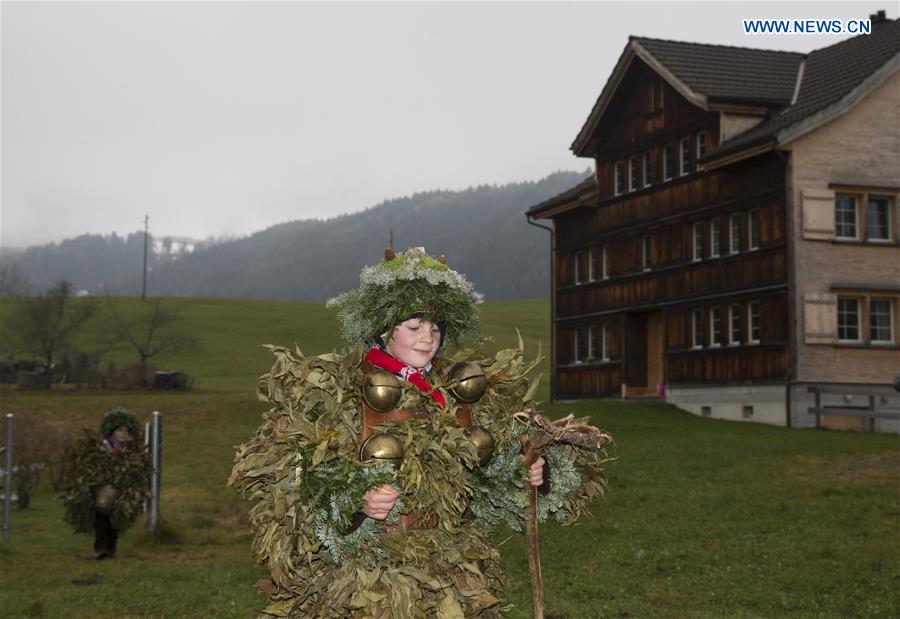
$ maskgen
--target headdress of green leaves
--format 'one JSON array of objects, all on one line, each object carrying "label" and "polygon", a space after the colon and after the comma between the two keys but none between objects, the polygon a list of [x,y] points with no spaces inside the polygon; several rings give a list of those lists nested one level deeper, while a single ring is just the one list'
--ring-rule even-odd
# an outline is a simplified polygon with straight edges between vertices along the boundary
[{"label": "headdress of green leaves", "polygon": [[133,440],[137,440],[140,435],[140,425],[136,416],[129,410],[121,406],[112,409],[105,414],[101,424],[101,435],[105,438],[111,435],[117,429],[122,426],[126,427],[131,435]]},{"label": "headdress of green leaves", "polygon": [[384,260],[375,265],[363,269],[360,276],[361,287],[346,292],[328,301],[328,307],[336,308],[343,338],[346,342],[367,344],[411,317],[422,316],[445,326],[444,343],[452,347],[464,336],[478,334],[478,311],[471,297],[472,286],[463,275],[451,269],[444,263],[427,255],[423,248],[411,248],[395,255],[389,249]]}]

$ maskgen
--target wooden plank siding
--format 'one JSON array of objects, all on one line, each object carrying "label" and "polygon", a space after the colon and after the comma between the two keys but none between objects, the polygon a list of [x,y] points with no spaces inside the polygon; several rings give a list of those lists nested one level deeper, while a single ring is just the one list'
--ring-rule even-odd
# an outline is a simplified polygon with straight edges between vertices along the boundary
[{"label": "wooden plank siding", "polygon": [[[703,135],[706,152],[715,147],[719,133],[719,115],[693,106],[641,62],[635,61],[598,128],[597,172],[598,198],[594,207],[568,209],[555,216],[555,254],[553,399],[619,396],[626,384],[628,393],[655,394],[657,384],[747,384],[782,382],[789,369],[788,336],[785,161],[771,152],[710,172],[697,170],[693,160],[684,175],[679,175],[679,139],[692,139],[689,157],[695,159],[697,135]],[[575,354],[575,332],[607,326],[609,359]],[[628,175],[631,157],[641,157],[637,171],[643,175],[644,153],[649,153],[649,186],[632,187]],[[676,150],[674,178],[663,179],[663,150],[668,143]],[[723,341],[711,342],[711,312],[718,312]],[[757,226],[756,247],[750,247],[751,212]],[[713,227],[718,235],[719,255],[711,255]],[[750,306],[756,309],[754,338],[750,338]],[[732,253],[732,216],[737,218],[736,245]],[[695,255],[695,225],[699,225],[700,256]],[[616,196],[616,163],[624,168]],[[604,278],[601,257],[604,252],[608,258]],[[702,337],[694,336],[699,315]],[[733,308],[739,308],[733,323],[728,319]],[[658,107],[660,89],[664,104]],[[590,268],[592,251],[596,268]]]}]

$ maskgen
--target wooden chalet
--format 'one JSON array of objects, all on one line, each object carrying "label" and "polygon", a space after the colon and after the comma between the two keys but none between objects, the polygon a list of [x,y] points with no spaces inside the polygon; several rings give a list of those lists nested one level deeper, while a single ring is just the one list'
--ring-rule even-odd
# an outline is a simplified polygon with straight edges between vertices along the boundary
[{"label": "wooden chalet", "polygon": [[[700,415],[792,425],[812,425],[810,386],[828,384],[873,388],[880,405],[898,406],[893,384],[900,371],[900,48],[900,21],[873,16],[873,32],[806,54],[631,37],[571,149],[577,156],[595,159],[595,175],[565,193],[528,209],[528,220],[551,223],[552,395],[553,399],[665,396],[669,401]],[[880,419],[881,428],[897,427],[895,421]]]}]

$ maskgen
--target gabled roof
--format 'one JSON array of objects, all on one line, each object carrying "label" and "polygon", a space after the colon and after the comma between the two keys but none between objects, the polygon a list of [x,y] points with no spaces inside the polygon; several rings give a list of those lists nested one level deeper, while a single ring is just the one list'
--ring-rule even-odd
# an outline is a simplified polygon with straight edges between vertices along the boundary
[{"label": "gabled roof", "polygon": [[704,161],[714,160],[768,142],[783,144],[841,114],[900,67],[900,19],[873,24],[872,34],[858,36],[808,54],[798,77],[797,100],[768,119],[725,142],[705,157]]},{"label": "gabled roof", "polygon": [[[616,66],[571,148],[576,155],[585,155],[584,150],[631,63],[639,57],[689,101],[706,110],[718,103],[757,107],[768,111],[770,118],[725,142],[705,157],[707,161],[770,141],[782,142],[793,137],[788,129],[802,130],[804,121],[815,126],[829,119],[827,108],[837,106],[836,113],[846,108],[896,70],[900,48],[900,20],[873,22],[872,34],[855,37],[805,55],[798,53],[661,40],[642,37],[631,37]],[[824,112],[827,118],[816,118]]]}]

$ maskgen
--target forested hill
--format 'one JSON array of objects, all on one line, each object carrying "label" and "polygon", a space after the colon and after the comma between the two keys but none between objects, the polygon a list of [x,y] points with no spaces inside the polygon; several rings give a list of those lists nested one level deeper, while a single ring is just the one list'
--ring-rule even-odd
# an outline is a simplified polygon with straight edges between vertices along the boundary
[{"label": "forested hill", "polygon": [[[446,254],[450,267],[462,271],[489,300],[537,297],[548,295],[550,232],[527,224],[524,210],[578,184],[587,173],[557,172],[539,181],[475,187],[460,191],[430,191],[384,202],[364,211],[327,220],[302,220],[276,225],[247,237],[202,247],[172,260],[155,256],[148,280],[148,295],[258,298],[321,301],[357,285],[360,268],[381,258],[392,229],[395,250],[422,245],[432,255]],[[105,285],[118,294],[140,294],[142,245],[131,235],[125,242],[111,243],[108,257],[91,242],[92,253],[79,252],[81,244],[70,242],[30,248],[23,253],[4,257],[4,263],[12,259],[37,288],[60,277],[67,277],[78,287],[99,293]]]}]

